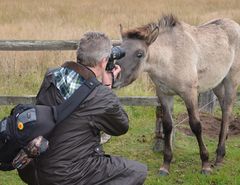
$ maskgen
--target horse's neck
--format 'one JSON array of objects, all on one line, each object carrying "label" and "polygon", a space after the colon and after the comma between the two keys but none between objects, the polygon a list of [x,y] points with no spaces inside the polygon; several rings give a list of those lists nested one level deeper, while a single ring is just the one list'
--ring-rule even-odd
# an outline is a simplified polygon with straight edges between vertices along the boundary
[{"label": "horse's neck", "polygon": [[159,79],[163,78],[167,75],[169,70],[171,70],[172,66],[171,68],[168,58],[172,57],[172,51],[167,48],[164,48],[160,46],[162,48],[160,49],[156,42],[153,45],[149,47],[149,56],[147,62],[146,61],[143,65],[143,71],[148,72],[148,73],[158,77]]}]

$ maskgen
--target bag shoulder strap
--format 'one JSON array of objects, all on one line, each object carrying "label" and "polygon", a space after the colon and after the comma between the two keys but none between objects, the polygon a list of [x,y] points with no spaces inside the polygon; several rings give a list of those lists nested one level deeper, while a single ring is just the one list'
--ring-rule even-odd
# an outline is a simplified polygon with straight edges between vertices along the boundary
[{"label": "bag shoulder strap", "polygon": [[81,75],[83,78],[87,80],[92,78],[95,77],[96,77],[92,70],[81,64],[76,62],[70,61],[65,62],[64,65],[63,63],[61,67],[65,67],[70,69]]},{"label": "bag shoulder strap", "polygon": [[68,68],[73,69],[72,67],[74,64],[74,70],[84,77],[86,77],[85,78],[85,80],[81,86],[66,100],[62,103],[60,105],[54,106],[53,107],[54,116],[56,123],[57,124],[61,122],[65,119],[82,103],[90,94],[97,86],[101,84],[96,78],[95,75],[91,75],[92,71],[89,71],[90,75],[85,75],[88,74],[84,71],[84,76],[81,74],[83,70],[88,70],[90,70],[85,67],[77,66],[80,64],[74,63],[76,64],[71,63],[71,65],[67,65],[66,62],[63,66]]}]

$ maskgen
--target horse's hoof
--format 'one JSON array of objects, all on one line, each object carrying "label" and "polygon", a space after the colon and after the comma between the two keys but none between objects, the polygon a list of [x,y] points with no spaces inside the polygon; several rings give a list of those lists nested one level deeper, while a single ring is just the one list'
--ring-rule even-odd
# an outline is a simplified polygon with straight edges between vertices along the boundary
[{"label": "horse's hoof", "polygon": [[214,165],[215,170],[216,169],[220,169],[222,166],[223,165],[222,162],[215,162]]},{"label": "horse's hoof", "polygon": [[201,172],[202,175],[210,175],[212,171],[210,168],[208,169],[202,169]]},{"label": "horse's hoof", "polygon": [[169,174],[169,172],[165,169],[160,169],[159,171],[159,175],[162,176],[168,176]]}]

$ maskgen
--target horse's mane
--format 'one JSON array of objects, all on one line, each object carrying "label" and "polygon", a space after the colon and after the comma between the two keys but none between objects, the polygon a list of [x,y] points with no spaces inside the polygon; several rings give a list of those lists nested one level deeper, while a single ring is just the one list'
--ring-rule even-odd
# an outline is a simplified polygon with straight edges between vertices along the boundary
[{"label": "horse's mane", "polygon": [[175,27],[178,23],[179,25],[179,22],[177,18],[176,16],[175,18],[175,16],[171,14],[172,15],[166,15],[161,18],[158,22],[159,27],[164,28],[170,28]]},{"label": "horse's mane", "polygon": [[122,37],[128,38],[135,39],[145,40],[150,33],[157,27],[164,29],[165,28],[172,28],[178,24],[179,22],[177,18],[175,16],[171,15],[165,15],[156,23],[153,22],[143,26],[128,30],[122,33]]}]

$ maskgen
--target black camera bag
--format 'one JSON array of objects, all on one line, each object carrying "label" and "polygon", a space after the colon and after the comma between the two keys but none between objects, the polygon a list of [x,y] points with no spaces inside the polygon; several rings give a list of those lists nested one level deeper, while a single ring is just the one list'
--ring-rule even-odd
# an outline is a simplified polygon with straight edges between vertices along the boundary
[{"label": "black camera bag", "polygon": [[14,170],[11,164],[14,158],[18,153],[22,149],[32,140],[38,136],[42,136],[46,137],[54,128],[57,124],[62,122],[66,118],[75,110],[100,83],[94,76],[93,78],[84,81],[84,83],[75,91],[71,97],[66,100],[61,104],[57,106],[32,105],[28,104],[20,104],[13,108],[10,115],[2,120],[0,123],[0,170]]}]

